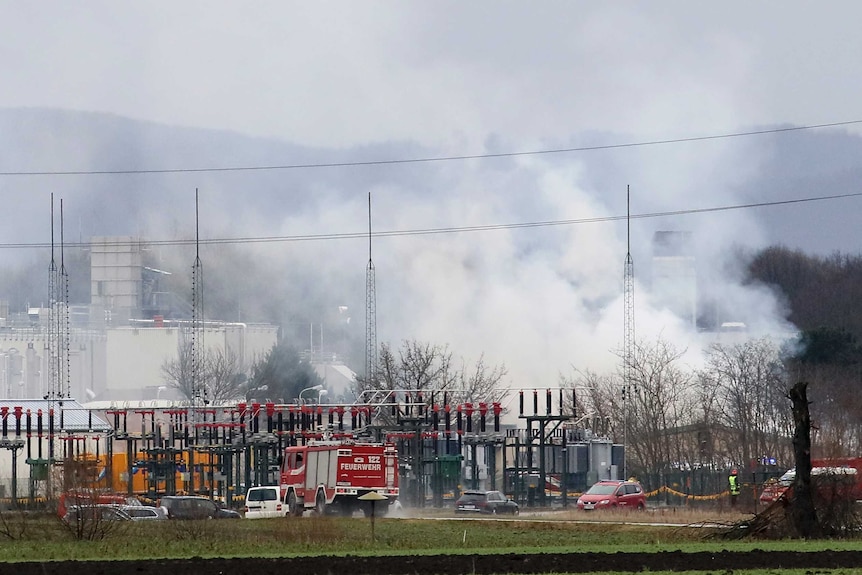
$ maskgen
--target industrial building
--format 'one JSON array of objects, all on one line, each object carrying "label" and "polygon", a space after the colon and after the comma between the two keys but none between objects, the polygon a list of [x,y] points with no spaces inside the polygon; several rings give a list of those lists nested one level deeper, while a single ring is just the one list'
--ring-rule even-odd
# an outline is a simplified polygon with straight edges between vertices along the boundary
[{"label": "industrial building", "polygon": [[[193,331],[189,310],[183,310],[176,295],[160,289],[160,277],[170,273],[143,266],[144,243],[135,237],[93,237],[90,243],[91,302],[54,305],[67,316],[68,329],[64,332],[62,369],[65,376],[59,395],[85,403],[89,401],[179,399],[175,390],[166,385],[162,373],[162,364],[177,359],[180,348]],[[0,307],[3,314],[0,331],[0,397],[7,399],[36,399],[48,396],[53,391],[49,375],[58,354],[52,354],[52,345],[57,346],[48,328],[51,315],[51,308],[31,307],[26,314],[9,314],[8,305]],[[196,336],[203,349],[216,349],[235,356],[240,371],[245,371],[276,344],[278,327],[270,324],[252,324],[207,320],[198,323]]]}]

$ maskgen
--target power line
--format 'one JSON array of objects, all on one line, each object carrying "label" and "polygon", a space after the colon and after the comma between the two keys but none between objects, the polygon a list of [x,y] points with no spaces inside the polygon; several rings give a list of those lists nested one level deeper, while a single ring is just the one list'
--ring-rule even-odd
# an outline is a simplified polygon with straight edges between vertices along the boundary
[{"label": "power line", "polygon": [[[733,205],[639,214],[572,219],[482,225],[472,226],[377,231],[372,234],[368,231],[356,232],[283,236],[269,236],[201,239],[149,240],[143,243],[149,246],[176,246],[202,244],[213,245],[316,241],[353,239],[375,237],[393,237],[478,232],[515,229],[575,225],[619,221],[629,217],[633,219],[645,219],[749,209],[860,197],[862,192]],[[46,248],[51,247],[51,243],[0,243],[0,249]],[[89,242],[66,243],[68,247],[89,248]],[[107,243],[113,246],[123,246],[128,244],[120,241]]]},{"label": "power line", "polygon": [[345,162],[247,166],[206,167],[202,168],[132,169],[116,170],[12,171],[0,172],[0,176],[78,176],[123,175],[232,172],[313,169],[393,165],[487,159],[594,151],[662,145],[745,137],[862,124],[862,120],[846,121],[820,124],[701,136],[603,145],[495,153],[377,160]]}]

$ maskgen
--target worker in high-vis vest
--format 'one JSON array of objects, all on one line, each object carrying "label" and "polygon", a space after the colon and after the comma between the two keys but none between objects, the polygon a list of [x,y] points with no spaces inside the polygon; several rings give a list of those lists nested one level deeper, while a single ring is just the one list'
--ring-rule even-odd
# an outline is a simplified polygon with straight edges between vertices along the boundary
[{"label": "worker in high-vis vest", "polygon": [[732,468],[729,478],[729,490],[731,498],[731,507],[735,507],[737,503],[737,499],[740,493],[740,486],[738,476],[738,471],[736,468]]}]

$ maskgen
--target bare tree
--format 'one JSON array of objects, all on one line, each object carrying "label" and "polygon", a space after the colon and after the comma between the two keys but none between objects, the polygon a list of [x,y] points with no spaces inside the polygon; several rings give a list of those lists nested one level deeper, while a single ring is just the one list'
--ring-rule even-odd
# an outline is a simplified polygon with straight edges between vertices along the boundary
[{"label": "bare tree", "polygon": [[575,370],[571,376],[560,375],[560,386],[572,390],[572,403],[564,407],[575,415],[581,426],[599,433],[604,430],[612,437],[621,440],[624,422],[623,418],[622,381],[614,374],[599,374],[590,370]]},{"label": "bare tree", "polygon": [[700,378],[714,385],[716,402],[704,406],[714,407],[718,423],[722,424],[734,436],[727,446],[729,463],[747,464],[765,455],[789,457],[789,440],[791,422],[786,407],[787,386],[778,348],[768,339],[763,338],[732,345],[713,344],[707,355],[707,373]]},{"label": "bare tree", "polygon": [[178,354],[176,358],[164,361],[161,368],[162,375],[168,386],[177,390],[184,397],[189,399],[193,396],[194,374],[192,347],[192,341],[181,339],[178,345]]},{"label": "bare tree", "polygon": [[206,376],[205,384],[211,401],[218,403],[241,397],[246,376],[239,371],[239,361],[235,353],[229,349],[210,349],[205,356]]},{"label": "bare tree", "polygon": [[638,342],[634,345],[634,355],[628,360],[622,352],[617,353],[624,361],[630,361],[629,369],[631,379],[623,410],[626,427],[627,458],[635,467],[639,465],[643,470],[665,470],[682,464],[683,455],[679,436],[667,431],[692,423],[696,396],[692,374],[679,365],[684,352],[663,339],[657,339],[654,343]]},{"label": "bare tree", "polygon": [[395,409],[380,409],[377,416],[385,423],[394,424],[399,416],[410,415],[420,402],[427,409],[434,403],[443,401],[442,393],[448,394],[448,401],[453,404],[458,403],[489,404],[502,399],[508,391],[500,385],[507,372],[505,365],[487,366],[483,356],[472,366],[462,359],[460,371],[452,367],[452,354],[447,345],[437,345],[410,340],[405,340],[397,351],[386,344],[381,345],[376,377],[368,378],[358,377],[354,385],[355,394],[372,403],[388,401],[409,403],[402,413]]},{"label": "bare tree", "polygon": [[413,340],[405,340],[396,352],[387,344],[381,344],[377,373],[372,377],[358,377],[355,385],[357,394],[370,390],[395,390],[418,391],[452,389],[457,378],[457,374],[451,370],[451,353],[447,346],[434,345]]},{"label": "bare tree", "polygon": [[[237,398],[243,395],[245,377],[239,370],[239,362],[237,356],[231,350],[207,349],[204,354],[196,376],[197,385],[205,391],[205,397],[208,401],[219,402]],[[193,398],[194,376],[192,349],[192,342],[182,342],[178,347],[178,355],[176,359],[165,361],[162,366],[162,374],[167,384],[178,391],[184,398],[189,399]]]},{"label": "bare tree", "polygon": [[469,367],[462,358],[462,366],[456,377],[455,386],[463,391],[468,401],[475,402],[500,402],[507,392],[500,384],[502,380],[508,373],[504,364],[492,367],[486,366],[483,353],[475,364]]},{"label": "bare tree", "polygon": [[796,476],[794,482],[794,498],[792,503],[791,514],[794,526],[802,537],[808,538],[817,533],[817,515],[812,497],[811,478],[812,465],[811,460],[811,445],[810,430],[811,426],[806,382],[798,382],[787,392],[792,404],[792,410],[794,425],[793,443],[795,460]]}]

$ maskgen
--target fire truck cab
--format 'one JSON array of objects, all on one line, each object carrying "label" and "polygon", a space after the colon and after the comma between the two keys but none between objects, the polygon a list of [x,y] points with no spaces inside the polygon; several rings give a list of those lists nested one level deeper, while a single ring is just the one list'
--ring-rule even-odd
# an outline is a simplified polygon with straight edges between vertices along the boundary
[{"label": "fire truck cab", "polygon": [[292,446],[285,449],[281,469],[281,490],[289,515],[301,516],[305,510],[312,510],[321,515],[332,512],[347,516],[359,509],[369,516],[374,502],[358,498],[372,491],[386,497],[387,501],[381,501],[375,511],[382,515],[398,496],[398,457],[394,444],[368,443],[357,443],[350,441],[315,441],[303,446]]}]

